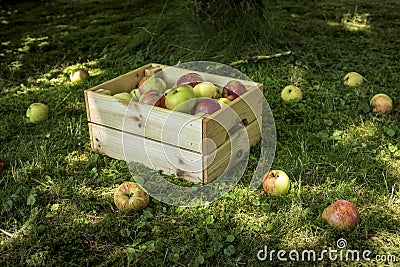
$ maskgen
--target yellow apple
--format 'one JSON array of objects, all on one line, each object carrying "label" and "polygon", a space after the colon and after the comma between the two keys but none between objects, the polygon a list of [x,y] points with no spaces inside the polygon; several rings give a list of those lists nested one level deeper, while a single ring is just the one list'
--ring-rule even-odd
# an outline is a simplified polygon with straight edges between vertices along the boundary
[{"label": "yellow apple", "polygon": [[363,76],[356,72],[350,72],[346,74],[344,78],[344,83],[345,85],[353,87],[362,85],[364,80]]},{"label": "yellow apple", "polygon": [[303,94],[300,88],[296,86],[292,85],[287,85],[281,92],[281,97],[284,101],[288,101],[296,99],[298,99],[300,102],[303,98]]}]

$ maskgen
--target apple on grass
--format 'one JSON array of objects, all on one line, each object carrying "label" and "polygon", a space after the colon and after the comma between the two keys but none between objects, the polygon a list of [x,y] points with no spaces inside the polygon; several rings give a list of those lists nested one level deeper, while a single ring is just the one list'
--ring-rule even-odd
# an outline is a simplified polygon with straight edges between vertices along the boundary
[{"label": "apple on grass", "polygon": [[170,89],[165,92],[165,107],[168,109],[182,112],[191,114],[192,110],[196,103],[196,98],[192,87],[188,85],[181,85]]},{"label": "apple on grass", "polygon": [[233,100],[237,98],[246,92],[246,87],[239,81],[235,80],[231,80],[223,87],[222,92],[222,97],[226,98],[232,101]]},{"label": "apple on grass", "polygon": [[193,109],[192,114],[204,113],[205,114],[211,114],[215,112],[221,108],[221,106],[219,102],[215,99],[211,98],[203,98],[199,100],[198,100],[196,104]]},{"label": "apple on grass", "polygon": [[73,70],[70,75],[70,80],[73,82],[79,82],[87,80],[90,78],[90,75],[88,71],[84,68],[77,68]]},{"label": "apple on grass", "polygon": [[373,110],[372,111],[381,115],[388,114],[392,111],[393,105],[392,99],[387,95],[382,93],[380,93],[373,96],[370,101],[370,105],[373,106]]},{"label": "apple on grass", "polygon": [[269,170],[264,176],[262,182],[262,186],[265,192],[270,195],[274,196],[287,194],[290,187],[290,180],[288,176],[284,171],[280,170]]},{"label": "apple on grass", "polygon": [[196,97],[201,97],[214,98],[217,96],[218,90],[217,86],[210,82],[203,82],[199,83],[195,86],[194,86],[193,90]]},{"label": "apple on grass", "polygon": [[30,122],[35,123],[39,123],[45,121],[48,117],[49,113],[49,109],[45,104],[41,103],[32,103],[27,110],[26,115],[26,117],[28,117]]},{"label": "apple on grass", "polygon": [[356,227],[360,222],[360,216],[357,207],[352,203],[346,200],[340,199],[332,204],[325,208],[322,214],[322,218],[332,227],[341,230],[350,229]]},{"label": "apple on grass", "polygon": [[285,101],[289,101],[297,99],[300,101],[303,99],[303,94],[300,88],[294,85],[289,85],[285,87],[284,88],[281,92],[281,98]]},{"label": "apple on grass", "polygon": [[144,209],[149,203],[149,196],[146,190],[137,183],[133,182],[124,182],[115,190],[114,195],[114,202],[118,209],[124,212],[129,212],[140,211]]},{"label": "apple on grass", "polygon": [[344,83],[345,85],[353,87],[362,85],[363,83],[364,77],[358,73],[356,72],[348,72],[344,77]]}]

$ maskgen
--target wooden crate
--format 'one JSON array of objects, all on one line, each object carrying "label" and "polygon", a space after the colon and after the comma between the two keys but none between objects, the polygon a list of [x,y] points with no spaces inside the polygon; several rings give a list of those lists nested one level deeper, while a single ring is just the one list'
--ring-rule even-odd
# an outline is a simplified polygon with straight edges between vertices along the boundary
[{"label": "wooden crate", "polygon": [[[260,129],[263,98],[262,85],[247,81],[241,81],[247,88],[247,92],[230,103],[228,108],[223,108],[212,114],[204,116],[188,114],[136,102],[117,99],[103,92],[108,91],[112,94],[130,91],[136,87],[143,76],[148,76],[162,70],[155,75],[161,75],[168,88],[173,87],[180,76],[191,71],[186,69],[151,63],[106,82],[85,91],[85,98],[92,150],[117,159],[139,162],[153,169],[160,170],[167,174],[174,174],[185,179],[196,183],[200,182],[206,184],[216,179],[246,155],[250,146],[255,145],[260,139],[261,133]],[[206,80],[221,85],[225,84],[233,78],[195,71]]]}]

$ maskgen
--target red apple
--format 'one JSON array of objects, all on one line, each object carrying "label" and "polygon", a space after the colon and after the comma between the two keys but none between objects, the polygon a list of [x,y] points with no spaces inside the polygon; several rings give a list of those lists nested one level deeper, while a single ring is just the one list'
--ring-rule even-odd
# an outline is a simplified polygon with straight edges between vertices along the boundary
[{"label": "red apple", "polygon": [[159,91],[155,90],[149,90],[140,96],[139,101],[141,103],[161,107],[165,107],[165,98],[163,93],[162,95]]},{"label": "red apple", "polygon": [[183,75],[177,80],[177,86],[185,84],[192,86],[190,87],[194,87],[198,84],[204,81],[204,80],[200,74],[191,72]]},{"label": "red apple", "polygon": [[290,180],[288,176],[284,171],[280,170],[269,170],[264,176],[262,182],[262,186],[265,192],[273,196],[287,194],[288,191],[290,187]]},{"label": "red apple", "polygon": [[240,81],[234,80],[230,80],[223,88],[222,93],[222,97],[226,98],[232,101],[233,100],[235,99],[246,92],[246,88]]},{"label": "red apple", "polygon": [[373,107],[373,112],[383,115],[385,114],[389,114],[392,110],[393,106],[393,104],[392,100],[388,95],[380,93],[375,95],[371,98],[370,103]]},{"label": "red apple", "polygon": [[350,202],[342,199],[337,201],[325,208],[322,214],[322,218],[327,221],[330,226],[337,229],[342,230],[352,228],[356,226],[360,223],[360,218],[358,210],[356,206]]},{"label": "red apple", "polygon": [[192,114],[203,113],[207,114],[211,114],[215,112],[221,108],[221,106],[219,102],[215,99],[211,98],[203,98],[197,102],[193,109]]},{"label": "red apple", "polygon": [[147,206],[149,202],[149,196],[145,189],[138,184],[134,182],[124,182],[115,190],[114,195],[114,202],[118,209],[124,212],[130,212],[143,210]]}]

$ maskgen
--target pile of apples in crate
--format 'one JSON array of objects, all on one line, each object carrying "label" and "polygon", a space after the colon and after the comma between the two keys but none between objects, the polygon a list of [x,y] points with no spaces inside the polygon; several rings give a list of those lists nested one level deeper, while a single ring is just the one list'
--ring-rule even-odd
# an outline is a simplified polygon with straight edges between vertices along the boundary
[{"label": "pile of apples in crate", "polygon": [[131,101],[135,101],[146,104],[190,114],[212,114],[235,99],[246,92],[246,88],[239,80],[231,80],[222,87],[209,81],[205,81],[203,77],[199,74],[194,72],[190,72],[181,76],[176,82],[176,86],[168,89],[165,81],[155,75],[149,76],[144,76],[139,82],[138,87],[129,92],[125,92],[114,94],[114,97]]}]

